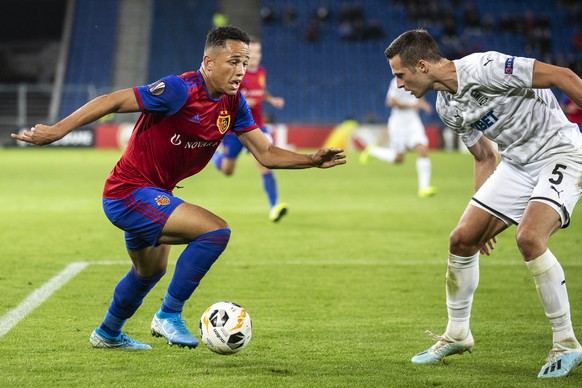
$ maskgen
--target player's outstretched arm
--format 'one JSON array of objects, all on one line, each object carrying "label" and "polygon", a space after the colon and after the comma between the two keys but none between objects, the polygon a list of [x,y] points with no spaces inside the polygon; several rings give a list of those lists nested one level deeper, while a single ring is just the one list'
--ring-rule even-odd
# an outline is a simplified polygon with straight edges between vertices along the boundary
[{"label": "player's outstretched arm", "polygon": [[41,146],[52,143],[60,139],[73,130],[82,126],[93,122],[111,113],[118,113],[135,112],[139,111],[139,106],[132,89],[125,89],[113,93],[97,97],[86,104],[59,122],[50,126],[48,125],[38,124],[30,129],[19,134],[11,133],[11,137],[17,140]]},{"label": "player's outstretched arm", "polygon": [[345,156],[343,149],[333,148],[320,149],[314,154],[301,154],[286,150],[272,145],[260,130],[258,129],[245,133],[239,134],[239,138],[243,144],[253,155],[258,162],[265,167],[271,169],[300,169],[313,167],[324,168],[329,168],[346,163]]},{"label": "player's outstretched arm", "polygon": [[549,64],[536,60],[534,64],[534,69],[532,83],[532,88],[546,88],[557,87],[569,97],[573,102],[579,106],[582,106],[582,79],[569,68],[562,67]]}]

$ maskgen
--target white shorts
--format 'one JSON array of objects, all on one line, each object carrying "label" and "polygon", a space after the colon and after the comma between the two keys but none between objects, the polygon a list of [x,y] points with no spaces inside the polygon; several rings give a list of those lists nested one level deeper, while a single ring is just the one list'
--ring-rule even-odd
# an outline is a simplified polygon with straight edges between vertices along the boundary
[{"label": "white shorts", "polygon": [[416,113],[411,115],[392,115],[388,121],[388,128],[390,144],[390,148],[394,149],[398,153],[403,153],[419,145],[428,146],[428,139],[425,132],[425,129],[419,116]]},{"label": "white shorts", "polygon": [[530,200],[542,202],[553,208],[559,214],[563,229],[569,225],[571,215],[577,202],[582,194],[582,190],[580,186],[582,175],[582,154],[568,154],[523,166],[519,166],[508,163],[502,161],[495,171],[475,194],[470,203],[484,210],[504,221],[507,225],[514,224],[518,225]]}]

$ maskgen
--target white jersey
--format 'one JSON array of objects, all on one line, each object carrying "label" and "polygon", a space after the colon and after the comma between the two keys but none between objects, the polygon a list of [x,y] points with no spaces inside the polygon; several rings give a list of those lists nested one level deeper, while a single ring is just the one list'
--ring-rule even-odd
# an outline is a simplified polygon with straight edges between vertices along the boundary
[{"label": "white jersey", "polygon": [[469,147],[473,146],[483,134],[497,144],[502,159],[513,164],[522,165],[564,153],[578,153],[582,151],[582,136],[577,126],[567,120],[552,91],[548,89],[531,89],[535,59],[511,56],[495,52],[474,53],[454,62],[457,72],[458,88],[457,93],[438,92],[436,104],[436,109],[442,121],[462,138],[463,142]]},{"label": "white jersey", "polygon": [[[418,100],[414,95],[407,91],[402,88],[398,88],[397,85],[396,78],[393,78],[390,83],[389,88],[387,94],[387,99],[392,98],[401,104],[405,105],[414,106],[417,104]],[[407,108],[391,107],[391,115],[393,116],[407,118],[413,116],[418,116],[418,112],[416,108]]]},{"label": "white jersey", "polygon": [[[417,108],[400,108],[393,105],[388,121],[388,127],[390,143],[390,147],[398,153],[403,153],[413,148],[418,145],[428,146],[428,139],[426,136],[424,126],[422,122]],[[397,87],[396,78],[393,78],[390,83],[386,98],[387,100],[392,98],[400,104],[410,106],[416,106],[418,99],[408,91]]]}]

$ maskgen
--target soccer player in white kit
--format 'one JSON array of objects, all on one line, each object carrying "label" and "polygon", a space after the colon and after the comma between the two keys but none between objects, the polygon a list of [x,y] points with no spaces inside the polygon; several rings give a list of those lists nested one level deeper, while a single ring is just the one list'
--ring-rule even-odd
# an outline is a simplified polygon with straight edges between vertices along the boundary
[{"label": "soccer player in white kit", "polygon": [[432,113],[432,108],[424,98],[418,98],[403,89],[397,87],[396,78],[392,78],[386,97],[386,106],[390,107],[391,111],[388,121],[388,130],[390,147],[383,147],[372,145],[368,146],[360,155],[360,163],[367,164],[371,156],[386,162],[400,164],[404,162],[406,150],[415,150],[417,155],[416,166],[418,181],[418,196],[422,198],[430,197],[436,193],[436,188],[430,185],[431,173],[431,162],[428,156],[428,139],[425,132],[425,128],[420,117],[419,110],[423,110],[429,114]]},{"label": "soccer player in white kit", "polygon": [[[582,348],[575,336],[570,317],[570,308],[563,268],[547,246],[548,239],[561,228],[568,226],[573,209],[581,195],[582,161],[582,137],[577,126],[567,120],[550,88],[557,87],[576,103],[582,106],[582,80],[572,70],[531,59],[492,52],[476,53],[454,61],[443,58],[435,41],[424,29],[404,32],[384,51],[399,87],[409,91],[418,98],[430,90],[438,90],[436,109],[443,122],[459,135],[474,157],[474,175],[475,193],[450,236],[446,285],[446,301],[449,321],[443,335],[434,335],[435,345],[411,358],[416,365],[438,363],[446,356],[472,351],[474,343],[469,324],[471,305],[479,278],[479,253],[489,255],[495,241],[495,236],[513,224],[517,225],[516,236],[517,245],[532,276],[553,335],[553,346],[545,363],[538,374],[539,378],[565,377],[582,362]],[[497,143],[501,160],[498,165],[498,155],[491,142]]]}]

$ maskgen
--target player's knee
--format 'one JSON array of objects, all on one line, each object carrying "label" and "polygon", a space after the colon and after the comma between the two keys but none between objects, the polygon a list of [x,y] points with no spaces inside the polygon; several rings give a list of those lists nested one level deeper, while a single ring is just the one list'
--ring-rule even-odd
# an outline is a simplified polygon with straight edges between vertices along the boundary
[{"label": "player's knee", "polygon": [[455,255],[464,256],[470,256],[480,249],[479,248],[476,243],[467,231],[464,228],[457,226],[451,233],[449,237],[449,251]]},{"label": "player's knee", "polygon": [[228,233],[230,233],[230,227],[228,223],[224,220],[220,218],[219,218],[215,220],[213,226],[213,231],[215,231],[223,229],[228,230]]},{"label": "player's knee", "polygon": [[516,234],[516,239],[517,245],[521,253],[525,260],[530,260],[541,255],[547,248],[547,240],[530,229],[526,228],[518,228]]}]

